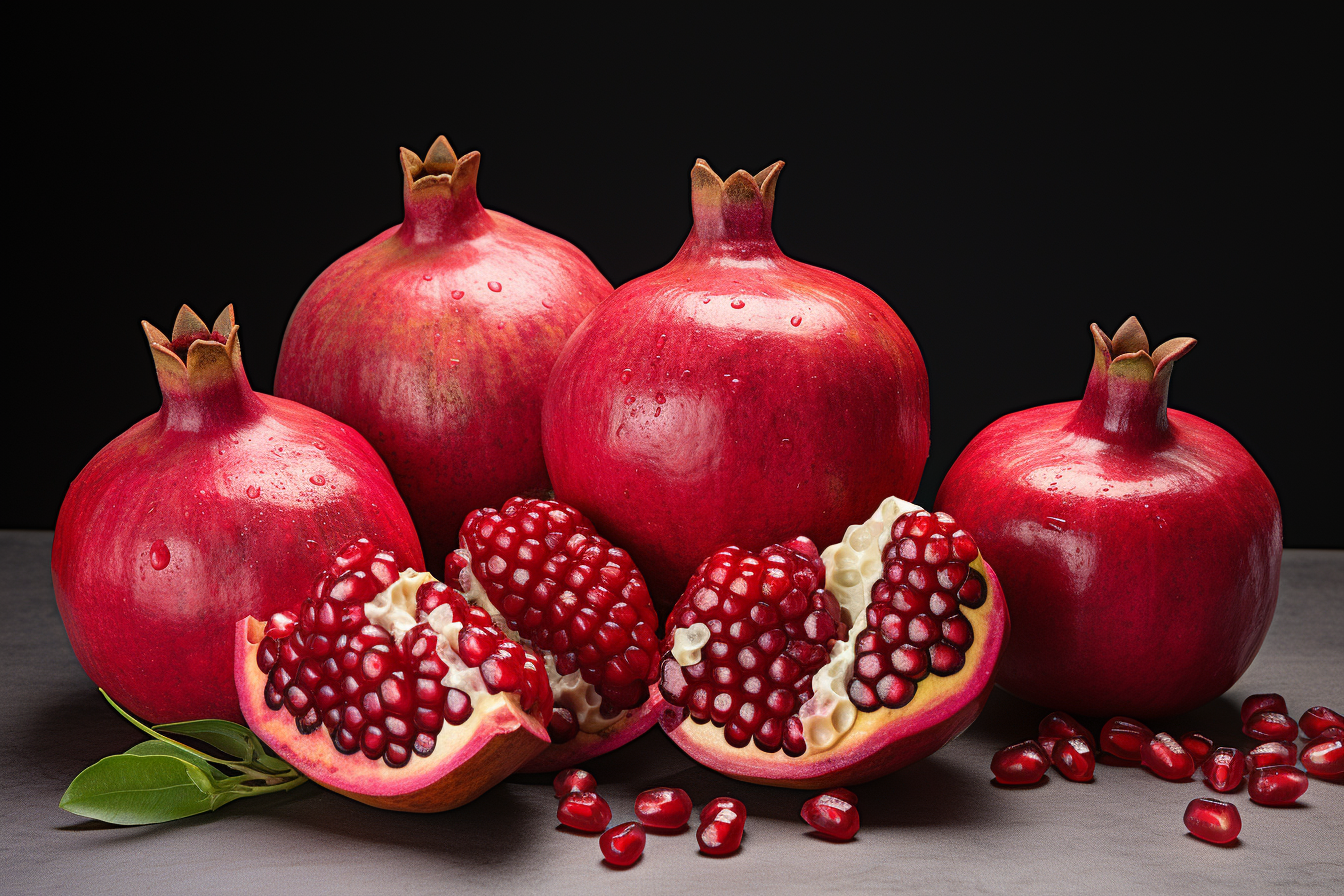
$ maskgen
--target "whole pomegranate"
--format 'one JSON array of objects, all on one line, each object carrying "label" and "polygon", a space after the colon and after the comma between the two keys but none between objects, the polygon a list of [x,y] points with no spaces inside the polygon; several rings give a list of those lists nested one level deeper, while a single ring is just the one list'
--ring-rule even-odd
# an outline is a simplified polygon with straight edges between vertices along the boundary
[{"label": "whole pomegranate", "polygon": [[801,534],[828,544],[889,495],[913,497],[928,455],[929,403],[926,369],[912,336],[880,296],[843,276],[790,259],[777,247],[770,225],[780,161],[753,177],[740,170],[723,182],[702,159],[691,170],[694,226],[682,249],[667,266],[623,285],[576,330],[555,364],[547,394],[542,428],[546,459],[557,497],[579,508],[609,537],[626,548],[643,570],[658,609],[666,614],[701,560],[729,541],[752,551]]},{"label": "whole pomegranate", "polygon": [[72,483],[59,512],[51,560],[56,600],[77,658],[92,680],[126,708],[156,724],[200,718],[242,720],[232,672],[234,623],[250,614],[264,617],[292,605],[295,590],[305,590],[335,548],[365,531],[398,550],[410,563],[422,563],[416,531],[385,467],[368,442],[350,428],[308,407],[251,391],[244,371],[232,305],[210,327],[183,305],[170,337],[144,322],[163,397],[160,411],[136,424],[100,451]]},{"label": "whole pomegranate", "polygon": [[481,206],[476,189],[480,153],[470,152],[459,160],[444,137],[438,137],[424,160],[402,148],[405,220],[337,260],[308,288],[291,317],[281,348],[275,383],[276,394],[324,411],[365,434],[386,461],[416,523],[433,572],[456,545],[458,526],[472,508],[498,505],[511,496],[543,493],[549,486],[540,437],[542,400],[550,370],[568,335],[612,288],[580,250],[559,238]]},{"label": "whole pomegranate", "polygon": [[1010,691],[1033,702],[1092,716],[1162,717],[1184,712],[1224,693],[1248,667],[1262,643],[1276,604],[1282,546],[1282,521],[1276,493],[1251,456],[1226,431],[1191,414],[1167,409],[1167,395],[1173,364],[1196,344],[1192,338],[1174,338],[1152,351],[1140,324],[1131,316],[1110,339],[1094,324],[1095,359],[1083,400],[1034,408],[1003,417],[975,437],[952,466],[937,495],[936,506],[955,515],[975,537],[1000,576],[1014,620],[1015,637],[1004,653],[999,681]]}]

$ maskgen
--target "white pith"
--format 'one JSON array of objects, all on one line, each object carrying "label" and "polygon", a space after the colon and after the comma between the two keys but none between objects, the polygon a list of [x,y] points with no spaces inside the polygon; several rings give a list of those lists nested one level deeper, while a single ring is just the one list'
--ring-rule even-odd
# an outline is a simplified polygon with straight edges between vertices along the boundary
[{"label": "white pith", "polygon": [[[416,595],[420,587],[427,582],[438,581],[431,574],[407,568],[401,573],[397,581],[363,605],[368,621],[388,631],[399,646],[408,631],[417,624]],[[457,653],[458,637],[464,623],[454,619],[451,608],[446,604],[438,607],[427,616],[426,621],[439,636],[436,652],[449,669],[440,682],[446,687],[455,688],[467,694],[474,708],[479,699],[491,695],[478,669],[467,666]]]},{"label": "white pith", "polygon": [[469,561],[462,573],[461,586],[467,602],[485,609],[491,616],[499,630],[520,644],[535,649],[544,660],[555,706],[563,706],[572,713],[581,732],[598,733],[612,726],[626,717],[630,712],[623,710],[611,716],[604,716],[600,710],[602,699],[594,686],[583,679],[581,670],[563,676],[559,673],[552,655],[536,648],[511,627],[489,598],[472,570],[469,553],[464,549],[456,551]]}]

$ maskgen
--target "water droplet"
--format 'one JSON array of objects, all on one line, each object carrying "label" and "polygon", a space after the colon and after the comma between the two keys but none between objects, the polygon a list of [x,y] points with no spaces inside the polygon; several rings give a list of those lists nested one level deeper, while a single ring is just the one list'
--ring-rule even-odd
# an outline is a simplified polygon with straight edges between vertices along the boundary
[{"label": "water droplet", "polygon": [[439,332],[435,332],[433,335],[433,339],[435,343],[440,342],[442,338],[442,334]]},{"label": "water droplet", "polygon": [[744,307],[745,303],[742,299],[738,298],[739,299],[733,299],[730,303],[731,307],[735,309],[740,309]]},{"label": "water droplet", "polygon": [[450,367],[454,367],[460,363],[460,359],[456,358],[449,358],[448,361]]},{"label": "water droplet", "polygon": [[501,329],[500,330],[504,329],[505,324],[504,321],[500,321],[497,325],[497,329]]},{"label": "water droplet", "polygon": [[432,281],[432,275],[427,273],[423,275],[423,279],[426,281]]},{"label": "water droplet", "polygon": [[282,453],[285,447],[281,446],[276,446],[274,450],[275,450],[276,453]]},{"label": "water droplet", "polygon": [[246,493],[249,498],[256,499],[260,497],[261,491],[258,486],[247,486]]},{"label": "water droplet", "polygon": [[150,563],[154,570],[162,570],[167,567],[171,558],[169,549],[162,540],[157,540],[151,545],[150,552]]},{"label": "water droplet", "polygon": [[661,350],[665,343],[667,339],[667,334],[661,334],[656,338],[655,345],[656,350]]},{"label": "water droplet", "polygon": [[320,451],[325,450],[325,446],[324,442],[320,441],[315,441],[312,445]]},{"label": "water droplet", "polygon": [[316,486],[323,486],[326,482],[325,478],[320,474],[315,474],[309,478],[310,483]]},{"label": "water droplet", "polygon": [[620,381],[624,384],[628,384],[634,372],[628,368],[623,370],[620,375]]},{"label": "water droplet", "polygon": [[629,497],[629,490],[630,489],[627,488],[623,489],[623,493],[624,497],[628,499]]},{"label": "water droplet", "polygon": [[549,309],[553,307],[553,303],[551,299],[543,299],[542,303],[543,307]]},{"label": "water droplet", "polygon": [[1164,517],[1158,514],[1154,514],[1152,518],[1160,529],[1165,529],[1167,526],[1167,522]]},{"label": "water droplet", "polygon": [[464,291],[460,290],[451,290],[451,297],[455,300],[461,300],[464,296]]},{"label": "water droplet", "polygon": [[489,281],[487,284],[488,289],[493,292],[500,292],[502,289],[502,284],[497,281]]},{"label": "water droplet", "polygon": [[656,417],[660,415],[661,411],[661,407],[656,407],[654,413],[654,417]]},{"label": "water droplet", "polygon": [[682,378],[686,378],[690,377],[692,373],[691,369],[684,369],[681,374]]},{"label": "water droplet", "polygon": [[702,303],[707,304],[711,302],[712,298],[713,297],[707,296],[706,297],[702,299]]},{"label": "water droplet", "polygon": [[870,311],[869,310],[868,315],[872,320],[877,320],[877,315],[874,311]]},{"label": "water droplet", "polygon": [[659,392],[655,394],[655,399],[658,404],[662,404],[666,402],[666,397],[663,393]]},{"label": "water droplet", "polygon": [[790,439],[786,438],[782,438],[780,442],[780,446],[782,450],[789,451],[792,447],[792,443]]},{"label": "water droplet", "polygon": [[801,325],[802,319],[801,315],[796,315],[791,318],[790,322],[792,326],[797,327]]},{"label": "water droplet", "polygon": [[625,427],[625,423],[621,423],[618,427],[616,432],[616,436],[619,437],[622,433]]},{"label": "water droplet", "polygon": [[316,540],[310,538],[305,540],[305,546],[309,551],[317,550],[319,546]]},{"label": "water droplet", "polygon": [[631,395],[627,395],[625,399],[625,404],[628,405],[633,404],[635,400],[635,396]]},{"label": "water droplet", "polygon": [[152,514],[155,510],[156,505],[151,504],[146,512],[147,515]]},{"label": "water droplet", "polygon": [[1065,531],[1067,524],[1064,519],[1053,517],[1046,517],[1043,524],[1048,528],[1059,533]]}]

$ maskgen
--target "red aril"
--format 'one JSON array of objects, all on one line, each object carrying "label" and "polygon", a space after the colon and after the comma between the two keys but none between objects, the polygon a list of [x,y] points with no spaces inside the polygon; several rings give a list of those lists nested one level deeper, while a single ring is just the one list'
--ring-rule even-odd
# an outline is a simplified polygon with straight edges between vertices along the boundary
[{"label": "red aril", "polygon": [[806,801],[801,810],[801,816],[817,833],[836,841],[848,841],[854,838],[860,828],[860,816],[853,802],[831,792],[827,792]]},{"label": "red aril", "polygon": [[1053,757],[1055,748],[1057,744],[1066,738],[1054,736],[1039,736],[1035,739],[1045,754],[1049,757]]},{"label": "red aril", "polygon": [[557,818],[561,824],[574,829],[591,833],[604,831],[611,820],[612,814],[608,802],[595,792],[574,792],[561,799],[557,812]]},{"label": "red aril", "polygon": [[699,849],[704,854],[718,856],[730,854],[739,848],[744,834],[746,811],[743,803],[731,797],[720,797],[711,801],[701,811],[696,837]]},{"label": "red aril", "polygon": [[1100,737],[1100,750],[1127,761],[1136,762],[1141,759],[1141,749],[1153,736],[1151,729],[1134,719],[1122,716],[1117,716],[1107,721],[1103,726]]},{"label": "red aril", "polygon": [[1242,725],[1245,725],[1251,717],[1261,712],[1274,712],[1287,715],[1288,712],[1285,699],[1280,695],[1275,693],[1249,695],[1243,702],[1240,712]]},{"label": "red aril", "polygon": [[1194,760],[1179,742],[1168,733],[1162,732],[1154,735],[1141,749],[1141,761],[1144,766],[1160,777],[1167,780],[1176,781],[1187,779],[1193,774],[1195,766]]},{"label": "red aril", "polygon": [[1328,733],[1337,729],[1327,729],[1327,733],[1322,734],[1307,742],[1303,747],[1301,753],[1301,765],[1308,773],[1319,777],[1334,778],[1344,774],[1344,732]]},{"label": "red aril", "polygon": [[[1195,343],[1189,337],[1170,340],[1152,351],[1139,322],[1130,317],[1110,339],[1093,325],[1094,363],[1083,400],[1032,408],[1000,418],[973,439],[949,471],[934,503],[961,521],[1000,573],[1016,632],[1004,655],[1000,684],[1021,698],[1086,716],[1166,717],[1188,711],[1224,693],[1250,665],[1264,638],[1276,604],[1282,548],[1282,516],[1273,487],[1248,452],[1226,431],[1191,414],[1168,409],[1167,394],[1173,366]],[[1179,595],[1179,623],[1173,616],[1173,595]]]},{"label": "red aril", "polygon": [[1247,755],[1249,766],[1253,768],[1259,768],[1277,765],[1292,765],[1296,763],[1298,754],[1297,745],[1292,742],[1268,742],[1260,744],[1248,751]]},{"label": "red aril", "polygon": [[569,794],[577,792],[591,792],[595,790],[597,782],[592,774],[582,769],[573,768],[560,771],[554,779],[553,785],[556,797],[562,799]]},{"label": "red aril", "polygon": [[1095,747],[1095,742],[1089,730],[1066,712],[1056,711],[1049,714],[1041,720],[1038,726],[1038,732],[1041,738],[1049,738],[1055,741],[1062,739],[1074,737],[1081,737],[1090,745]]},{"label": "red aril", "polygon": [[1051,758],[1037,741],[1029,740],[1005,748],[995,753],[991,761],[991,771],[1000,784],[1014,785],[1033,784],[1041,780],[1051,763]]},{"label": "red aril", "polygon": [[305,406],[252,391],[244,369],[232,305],[210,326],[184,305],[169,337],[144,321],[163,399],[161,408],[104,447],[70,484],[57,521],[51,564],[56,601],[76,657],[93,682],[129,711],[156,724],[205,718],[242,721],[233,673],[233,630],[240,617],[265,618],[296,605],[332,552],[351,539],[366,533],[413,565],[422,563],[416,531],[382,461],[365,439],[349,427]]},{"label": "red aril", "polygon": [[1092,781],[1095,769],[1096,759],[1093,747],[1086,739],[1076,736],[1061,740],[1055,745],[1052,755],[1052,763],[1066,779],[1077,782]]},{"label": "red aril", "polygon": [[1290,741],[1296,739],[1298,732],[1298,725],[1292,718],[1282,712],[1262,711],[1251,716],[1243,725],[1243,733],[1247,736],[1260,741]]},{"label": "red aril", "polygon": [[495,506],[514,494],[539,494],[549,486],[541,448],[541,409],[550,371],[569,334],[612,288],[582,252],[566,241],[482,206],[477,196],[478,152],[458,158],[444,137],[439,137],[423,160],[407,149],[400,150],[405,219],[334,262],[309,286],[294,311],[282,342],[275,379],[276,394],[324,411],[364,434],[386,461],[418,527],[431,572],[441,576],[440,561],[454,548],[461,520],[475,507]]},{"label": "red aril", "polygon": [[[1307,710],[1299,720],[1301,735],[1309,739],[1317,737],[1330,728],[1339,728],[1344,729],[1344,716],[1324,706],[1316,706]],[[1281,711],[1286,713],[1286,708]]]},{"label": "red aril", "polygon": [[1308,790],[1308,778],[1305,772],[1293,766],[1271,766],[1251,770],[1248,780],[1248,794],[1252,801],[1262,805],[1275,806],[1289,805],[1295,803]]},{"label": "red aril", "polygon": [[637,861],[642,854],[646,841],[646,834],[643,826],[638,822],[630,822],[613,827],[605,832],[599,839],[600,848],[606,861],[618,867],[627,867]]},{"label": "red aril", "polygon": [[678,788],[660,787],[641,792],[635,799],[635,810],[638,820],[647,827],[662,830],[678,830],[688,823],[693,807],[691,799],[685,790]]},{"label": "red aril", "polygon": [[1204,762],[1202,770],[1207,786],[1220,793],[1232,792],[1239,787],[1245,775],[1248,765],[1247,756],[1235,748],[1219,747]]},{"label": "red aril", "polygon": [[1180,737],[1179,741],[1196,765],[1201,765],[1214,749],[1213,741],[1206,736],[1193,732],[1188,732]]},{"label": "red aril", "polygon": [[1190,833],[1209,842],[1220,844],[1229,843],[1237,838],[1241,829],[1241,821],[1239,812],[1235,806],[1223,801],[1206,798],[1199,798],[1191,801],[1185,812],[1184,823]]}]

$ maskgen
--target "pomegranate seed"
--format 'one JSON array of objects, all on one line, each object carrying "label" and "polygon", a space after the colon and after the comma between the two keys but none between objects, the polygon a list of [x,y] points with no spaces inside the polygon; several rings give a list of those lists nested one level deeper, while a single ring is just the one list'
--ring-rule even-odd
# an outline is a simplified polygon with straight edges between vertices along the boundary
[{"label": "pomegranate seed", "polygon": [[845,788],[834,788],[825,792],[825,795],[847,803],[856,808],[858,803],[856,795],[851,791]]},{"label": "pomegranate seed", "polygon": [[740,846],[744,832],[746,813],[744,805],[738,800],[728,797],[722,797],[714,799],[701,810],[699,826],[696,834],[699,850],[706,855],[727,855],[737,850]]},{"label": "pomegranate seed", "polygon": [[1243,725],[1243,734],[1259,741],[1291,741],[1298,737],[1298,725],[1292,718],[1281,712],[1263,711],[1251,716]]},{"label": "pomegranate seed", "polygon": [[1179,741],[1182,746],[1191,757],[1196,765],[1201,765],[1204,761],[1214,750],[1214,745],[1211,739],[1203,735],[1193,732],[1188,732],[1180,737]]},{"label": "pomegranate seed", "polygon": [[1252,716],[1260,712],[1275,712],[1287,715],[1288,710],[1284,699],[1281,695],[1270,693],[1272,694],[1258,694],[1247,697],[1241,707],[1241,721],[1244,726]]},{"label": "pomegranate seed", "polygon": [[642,854],[646,841],[646,834],[643,826],[637,822],[630,822],[608,829],[599,839],[599,845],[606,861],[620,867],[626,867],[637,861]]},{"label": "pomegranate seed", "polygon": [[1100,747],[1102,751],[1127,761],[1136,762],[1141,759],[1141,747],[1152,738],[1153,732],[1144,724],[1128,717],[1118,716],[1106,722],[1101,731],[1100,740]]},{"label": "pomegranate seed", "polygon": [[991,770],[999,783],[1009,785],[1033,784],[1041,780],[1050,765],[1050,759],[1037,742],[1029,740],[1005,748],[995,753],[991,761]]},{"label": "pomegranate seed", "polygon": [[635,812],[639,821],[648,827],[664,830],[678,830],[688,823],[693,806],[692,802],[686,791],[679,788],[659,787],[642,792],[635,798]]},{"label": "pomegranate seed", "polygon": [[568,742],[578,735],[578,723],[574,716],[567,708],[558,706],[553,709],[551,721],[546,728],[552,744]]},{"label": "pomegranate seed", "polygon": [[1060,711],[1056,711],[1049,714],[1041,720],[1037,729],[1040,736],[1053,738],[1057,740],[1065,738],[1080,737],[1087,741],[1089,746],[1095,747],[1095,742],[1090,732],[1067,713]]},{"label": "pomegranate seed", "polygon": [[585,770],[574,768],[569,768],[559,772],[554,779],[553,784],[556,797],[562,799],[572,793],[585,792],[591,792],[595,790],[597,782],[594,776]]},{"label": "pomegranate seed", "polygon": [[1292,765],[1296,763],[1298,751],[1295,742],[1266,742],[1258,745],[1250,750],[1247,755],[1250,768],[1259,768],[1278,765]]},{"label": "pomegranate seed", "polygon": [[1321,777],[1332,777],[1344,775],[1344,732],[1336,733],[1329,733],[1338,729],[1330,728],[1326,733],[1316,737],[1306,743],[1301,752],[1302,767],[1310,774]]},{"label": "pomegranate seed", "polygon": [[801,810],[801,817],[819,834],[836,841],[851,841],[859,830],[860,822],[859,814],[852,802],[839,798],[829,793],[824,793],[805,802]]},{"label": "pomegranate seed", "polygon": [[1235,748],[1220,747],[1205,760],[1202,769],[1207,786],[1220,793],[1227,793],[1235,790],[1240,786],[1248,766],[1247,756]]},{"label": "pomegranate seed", "polygon": [[1035,739],[1047,757],[1053,757],[1055,747],[1063,738],[1051,736],[1039,736]]},{"label": "pomegranate seed", "polygon": [[1239,812],[1235,806],[1223,801],[1207,798],[1197,798],[1190,802],[1185,812],[1184,823],[1190,833],[1206,841],[1219,844],[1229,843],[1237,838],[1241,829],[1241,821]]},{"label": "pomegranate seed", "polygon": [[1163,732],[1155,735],[1141,749],[1141,763],[1161,778],[1173,781],[1184,780],[1193,774],[1195,765],[1194,760],[1179,742],[1168,733]]},{"label": "pomegranate seed", "polygon": [[1052,756],[1052,763],[1066,779],[1077,782],[1087,782],[1093,779],[1096,761],[1092,745],[1085,738],[1074,736],[1060,741],[1055,745]]},{"label": "pomegranate seed", "polygon": [[1248,779],[1248,794],[1254,803],[1271,806],[1280,806],[1294,804],[1308,789],[1308,779],[1305,772],[1293,766],[1271,766],[1252,770]]},{"label": "pomegranate seed", "polygon": [[[1299,721],[1300,730],[1303,736],[1309,739],[1316,738],[1330,728],[1339,728],[1344,729],[1344,716],[1333,710],[1323,706],[1316,706],[1307,710],[1302,716]],[[1281,710],[1286,713],[1286,709]]]},{"label": "pomegranate seed", "polygon": [[611,809],[602,797],[592,792],[574,792],[564,796],[558,808],[557,817],[561,824],[584,832],[600,832],[605,830],[611,819]]}]

